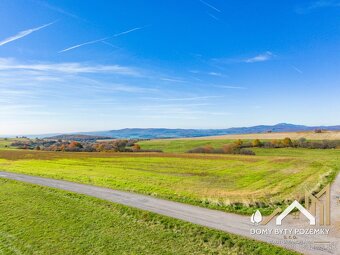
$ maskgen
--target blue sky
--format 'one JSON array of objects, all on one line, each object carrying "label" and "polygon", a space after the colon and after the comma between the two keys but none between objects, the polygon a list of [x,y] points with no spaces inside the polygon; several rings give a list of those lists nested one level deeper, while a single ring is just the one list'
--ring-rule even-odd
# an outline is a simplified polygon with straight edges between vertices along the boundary
[{"label": "blue sky", "polygon": [[311,1],[238,1],[206,0],[122,1],[2,0],[0,7],[0,135],[104,130],[131,127],[208,128],[222,128],[284,122],[312,125],[327,125],[340,124],[340,88],[339,84],[340,48],[340,1],[331,0]]}]

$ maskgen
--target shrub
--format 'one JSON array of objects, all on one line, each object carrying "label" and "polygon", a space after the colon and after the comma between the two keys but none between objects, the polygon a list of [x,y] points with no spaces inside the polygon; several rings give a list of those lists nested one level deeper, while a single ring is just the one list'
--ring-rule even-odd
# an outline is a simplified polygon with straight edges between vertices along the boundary
[{"label": "shrub", "polygon": [[189,153],[204,153],[223,154],[234,154],[251,155],[255,155],[255,153],[249,149],[241,148],[235,143],[231,144],[227,144],[222,146],[222,148],[217,148],[215,149],[210,146],[200,147],[195,148],[188,151],[186,152]]},{"label": "shrub", "polygon": [[249,149],[245,149],[243,148],[239,150],[239,154],[246,155],[255,155],[255,152]]},{"label": "shrub", "polygon": [[141,150],[141,146],[138,144],[134,144],[132,147],[132,151],[140,151]]},{"label": "shrub", "polygon": [[210,146],[205,146],[203,147],[199,147],[189,150],[188,153],[213,153],[214,149]]},{"label": "shrub", "polygon": [[243,141],[241,139],[237,139],[239,140],[235,141],[235,144],[240,147],[241,145],[242,147]]},{"label": "shrub", "polygon": [[253,141],[252,144],[253,147],[261,147],[262,146],[262,142],[258,139],[257,139]]},{"label": "shrub", "polygon": [[233,154],[235,151],[236,150],[239,148],[236,144],[225,144],[227,145],[223,145],[222,148],[223,153],[228,154]]},{"label": "shrub", "polygon": [[292,147],[293,144],[291,139],[288,137],[287,137],[283,139],[282,143],[284,147]]}]

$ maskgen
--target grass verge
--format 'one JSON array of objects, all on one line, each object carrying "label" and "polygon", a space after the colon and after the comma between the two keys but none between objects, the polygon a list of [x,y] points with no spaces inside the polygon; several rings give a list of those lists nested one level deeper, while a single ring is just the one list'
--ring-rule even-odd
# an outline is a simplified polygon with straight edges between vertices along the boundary
[{"label": "grass verge", "polygon": [[178,220],[111,203],[82,195],[8,180],[0,179],[0,253],[5,254],[136,254],[259,254],[275,254],[288,255],[297,253],[260,242],[250,240],[230,234],[198,226]]}]

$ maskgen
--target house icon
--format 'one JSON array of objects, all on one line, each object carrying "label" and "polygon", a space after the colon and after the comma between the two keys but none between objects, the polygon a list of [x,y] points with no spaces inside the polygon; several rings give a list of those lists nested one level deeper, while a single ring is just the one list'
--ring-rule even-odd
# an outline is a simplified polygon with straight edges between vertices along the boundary
[{"label": "house icon", "polygon": [[276,219],[276,225],[282,225],[282,221],[293,209],[297,208],[301,213],[305,215],[308,220],[309,218],[310,224],[311,225],[315,225],[316,223],[315,217],[307,210],[296,200],[292,203],[292,204],[283,211]]}]

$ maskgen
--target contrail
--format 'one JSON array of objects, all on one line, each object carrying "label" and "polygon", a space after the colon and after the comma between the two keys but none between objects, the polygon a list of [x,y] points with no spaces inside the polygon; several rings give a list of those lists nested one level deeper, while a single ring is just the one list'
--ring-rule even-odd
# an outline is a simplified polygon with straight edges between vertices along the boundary
[{"label": "contrail", "polygon": [[220,12],[222,11],[217,8],[206,2],[202,0],[199,0],[200,2],[214,10],[218,12]]},{"label": "contrail", "polygon": [[95,43],[98,42],[104,41],[105,40],[109,38],[110,37],[106,37],[104,38],[99,39],[91,41],[90,41],[80,44],[72,46],[63,50],[59,51],[59,53],[65,52],[70,50],[75,49],[82,46]]},{"label": "contrail", "polygon": [[296,71],[301,74],[303,73],[300,69],[293,65],[290,66]]},{"label": "contrail", "polygon": [[130,33],[137,30],[143,29],[145,27],[137,27],[132,29],[116,34],[112,35],[112,36],[101,38],[96,40],[90,41],[76,45],[70,47],[62,50],[58,52],[60,53],[75,49],[85,45],[93,44],[99,42],[103,42],[108,39]]},{"label": "contrail", "polygon": [[2,41],[0,41],[0,46],[2,46],[10,42],[17,40],[26,36],[32,33],[49,26],[55,23],[56,21],[49,23],[36,28],[32,28],[27,30],[22,31],[15,35],[7,38]]},{"label": "contrail", "polygon": [[132,29],[116,34],[111,37],[116,37],[126,34],[130,33],[137,30],[143,29],[145,27],[137,27]]}]

